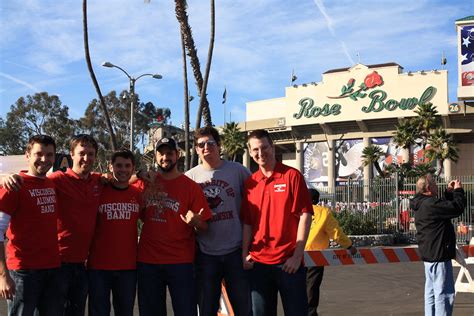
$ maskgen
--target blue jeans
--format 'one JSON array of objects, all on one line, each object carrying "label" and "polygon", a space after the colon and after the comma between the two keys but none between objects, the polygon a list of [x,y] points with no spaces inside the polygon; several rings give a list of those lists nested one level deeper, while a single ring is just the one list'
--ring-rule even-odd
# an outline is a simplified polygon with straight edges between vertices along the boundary
[{"label": "blue jeans", "polygon": [[199,252],[196,258],[196,271],[198,294],[199,311],[201,316],[215,316],[218,311],[221,292],[221,283],[224,278],[227,293],[233,310],[236,316],[246,316],[251,315],[251,299],[247,273],[243,270],[241,250],[239,249],[229,254],[217,256],[209,255]]},{"label": "blue jeans", "polygon": [[135,302],[137,277],[136,270],[88,270],[89,288],[89,316],[109,316],[111,311],[110,296],[112,291],[113,299],[114,315],[119,316],[133,316],[133,310]]},{"label": "blue jeans", "polygon": [[453,273],[451,260],[441,262],[424,262],[425,272],[425,291],[424,295],[425,311],[425,315],[452,315],[455,293]]},{"label": "blue jeans", "polygon": [[277,294],[280,293],[285,316],[299,316],[308,314],[308,305],[306,289],[306,268],[302,266],[294,274],[290,274],[282,270],[282,265],[268,265],[255,262],[253,269],[249,270],[251,272],[250,277],[250,281],[252,301],[252,308],[255,316],[277,316]]},{"label": "blue jeans", "polygon": [[194,267],[192,263],[178,264],[150,264],[138,262],[137,265],[138,295],[139,311],[141,316],[158,315],[163,316],[167,316],[166,301],[166,287],[168,286],[172,302],[173,310],[175,316],[197,316],[197,306],[195,285],[194,272]]},{"label": "blue jeans", "polygon": [[7,300],[8,310],[8,315],[34,315],[35,309],[39,311],[40,315],[48,315],[58,316],[63,314],[63,310],[58,290],[60,282],[59,273],[59,267],[52,269],[24,270],[13,270],[9,271],[11,277],[15,283],[16,289],[16,293],[12,300]]},{"label": "blue jeans", "polygon": [[60,290],[60,297],[65,310],[64,314],[68,316],[83,316],[85,313],[85,307],[88,291],[88,281],[87,274],[84,263],[61,263],[60,273],[61,283],[59,290]]}]

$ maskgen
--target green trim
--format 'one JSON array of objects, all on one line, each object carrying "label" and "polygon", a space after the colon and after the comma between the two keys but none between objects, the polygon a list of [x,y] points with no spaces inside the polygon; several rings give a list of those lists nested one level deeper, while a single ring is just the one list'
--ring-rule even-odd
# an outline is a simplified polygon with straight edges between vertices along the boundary
[{"label": "green trim", "polygon": [[457,19],[456,22],[465,21],[474,21],[474,16],[469,16],[459,19]]}]

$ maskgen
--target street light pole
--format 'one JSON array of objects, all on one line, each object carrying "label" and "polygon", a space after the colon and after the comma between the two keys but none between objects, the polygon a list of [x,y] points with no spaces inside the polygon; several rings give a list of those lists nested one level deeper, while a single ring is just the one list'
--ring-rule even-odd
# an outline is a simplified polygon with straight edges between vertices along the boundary
[{"label": "street light pole", "polygon": [[153,74],[149,73],[143,74],[135,78],[129,75],[129,73],[122,68],[109,62],[103,62],[101,66],[112,68],[116,68],[120,70],[128,77],[130,85],[129,86],[130,106],[130,151],[134,152],[133,151],[134,145],[134,113],[135,107],[134,103],[135,93],[135,84],[137,80],[145,76],[150,76],[155,79],[162,79],[162,76],[159,74]]}]

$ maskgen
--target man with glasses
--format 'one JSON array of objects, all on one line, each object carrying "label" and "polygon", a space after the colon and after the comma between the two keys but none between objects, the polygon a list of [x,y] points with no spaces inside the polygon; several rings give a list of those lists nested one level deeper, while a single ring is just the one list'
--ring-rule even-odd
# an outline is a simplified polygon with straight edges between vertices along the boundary
[{"label": "man with glasses", "polygon": [[[101,175],[92,172],[97,155],[98,145],[95,139],[91,135],[81,134],[73,137],[70,142],[70,152],[73,163],[72,168],[68,168],[65,172],[58,170],[47,177],[55,184],[59,212],[57,221],[58,239],[61,262],[61,276],[60,297],[64,303],[65,315],[76,316],[82,316],[85,312],[85,306],[88,290],[87,275],[85,265],[93,236],[102,186],[100,181]],[[18,190],[23,184],[22,178],[17,175],[12,175],[4,179],[4,187],[10,190]]]},{"label": "man with glasses", "polygon": [[[0,188],[0,240],[2,244],[0,251],[0,297],[7,300],[8,310],[8,315],[33,315],[36,309],[43,315],[61,316],[63,311],[58,291],[60,284],[59,270],[60,261],[57,238],[56,224],[58,212],[56,190],[54,183],[45,176],[54,163],[56,147],[55,141],[50,136],[42,135],[30,137],[26,150],[26,159],[28,163],[28,170],[20,172],[19,176],[22,180],[23,184],[21,189],[17,191],[9,191]],[[8,238],[6,249],[6,259],[3,244],[5,231]]]},{"label": "man with glasses", "polygon": [[242,225],[240,219],[240,206],[244,182],[250,175],[250,171],[239,163],[222,160],[220,156],[220,137],[218,131],[211,127],[205,127],[195,131],[194,136],[195,149],[202,163],[188,171],[186,175],[199,184],[203,190],[212,213],[212,217],[207,231],[197,233],[197,239],[199,247],[196,259],[196,271],[198,294],[198,300],[200,315],[216,315],[218,311],[221,292],[221,283],[224,279],[229,299],[235,315],[251,315],[250,293],[247,276],[243,269],[241,257],[242,233]]}]

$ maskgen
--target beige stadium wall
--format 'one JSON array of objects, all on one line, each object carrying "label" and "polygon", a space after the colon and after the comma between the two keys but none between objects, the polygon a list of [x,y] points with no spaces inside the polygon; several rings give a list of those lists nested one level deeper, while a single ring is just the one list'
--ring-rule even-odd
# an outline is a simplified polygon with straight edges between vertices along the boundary
[{"label": "beige stadium wall", "polygon": [[474,143],[462,143],[458,144],[460,155],[458,162],[452,164],[452,176],[457,176],[474,175]]}]

